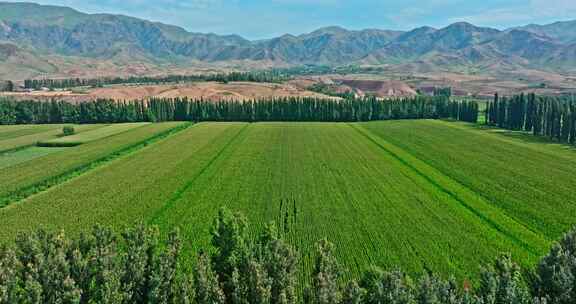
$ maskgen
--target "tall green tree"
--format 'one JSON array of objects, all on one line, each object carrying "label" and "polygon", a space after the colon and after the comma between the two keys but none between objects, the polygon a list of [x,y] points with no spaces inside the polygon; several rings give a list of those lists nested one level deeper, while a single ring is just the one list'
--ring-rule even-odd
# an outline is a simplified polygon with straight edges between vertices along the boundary
[{"label": "tall green tree", "polygon": [[338,303],[341,301],[342,297],[340,285],[340,268],[333,253],[334,249],[334,245],[325,239],[317,243],[316,247],[316,258],[314,266],[312,285],[308,292],[310,303],[319,304]]}]

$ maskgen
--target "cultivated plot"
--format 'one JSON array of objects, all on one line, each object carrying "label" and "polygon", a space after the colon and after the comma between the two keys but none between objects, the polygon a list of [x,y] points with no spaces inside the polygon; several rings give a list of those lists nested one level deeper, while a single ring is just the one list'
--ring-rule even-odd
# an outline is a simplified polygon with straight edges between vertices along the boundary
[{"label": "cultivated plot", "polygon": [[576,200],[573,190],[576,183],[576,151],[566,146],[539,142],[533,137],[519,133],[482,129],[466,124],[438,121],[396,121],[396,122],[361,124],[364,128],[439,170],[459,183],[482,196],[484,200],[531,231],[544,235],[551,240],[556,240],[576,223]]},{"label": "cultivated plot", "polygon": [[2,169],[22,163],[51,154],[59,152],[64,150],[67,148],[49,147],[40,147],[32,146],[27,148],[5,153],[0,154],[0,169]]},{"label": "cultivated plot", "polygon": [[49,140],[43,141],[39,141],[38,144],[40,146],[55,147],[66,147],[77,146],[86,143],[104,138],[125,132],[135,128],[141,127],[146,125],[150,123],[121,123],[119,124],[115,124],[89,131],[82,132],[74,135],[61,137]]},{"label": "cultivated plot", "polygon": [[172,123],[149,124],[109,137],[84,144],[80,146],[53,150],[43,150],[55,148],[45,148],[40,151],[46,152],[46,155],[37,155],[36,147],[28,148],[6,154],[5,157],[0,157],[0,165],[4,167],[0,172],[0,206],[14,202],[73,177],[121,154],[146,145],[149,140],[167,133],[174,129],[188,125],[187,123],[171,122]]},{"label": "cultivated plot", "polygon": [[[40,141],[54,139],[62,136],[62,129],[64,125],[23,125],[21,126],[0,126],[0,153],[4,153],[15,150],[35,145]],[[97,129],[106,125],[97,124],[95,125],[82,125],[74,126],[78,133]]]},{"label": "cultivated plot", "polygon": [[[540,214],[544,210],[552,212],[554,208],[541,206],[534,200],[517,207],[508,198],[526,198],[531,194],[515,193],[531,187],[534,194],[551,192],[543,178],[532,179],[525,177],[553,167],[547,178],[561,177],[574,183],[572,167],[566,167],[576,156],[559,146],[539,146],[519,139],[476,129],[470,125],[431,121],[390,122],[359,124],[317,123],[202,123],[193,126],[21,202],[0,210],[0,240],[12,239],[18,231],[38,228],[63,229],[76,234],[98,223],[119,227],[141,222],[159,225],[164,232],[179,227],[183,233],[187,249],[209,248],[209,229],[220,206],[244,212],[253,224],[251,228],[254,235],[268,222],[276,222],[281,232],[301,253],[303,274],[311,271],[313,244],[323,236],[336,243],[338,259],[355,274],[371,264],[392,267],[400,266],[411,273],[430,270],[463,278],[477,276],[479,264],[489,262],[502,252],[510,252],[522,265],[530,267],[562,231],[576,222],[567,215],[557,224],[550,215]],[[569,187],[560,186],[554,195],[541,197],[541,204],[559,204],[559,198],[570,196]],[[482,182],[495,187],[501,183],[510,183],[511,187],[500,185],[507,197],[496,198],[494,193],[481,187]],[[519,182],[498,174],[515,174],[515,178],[526,178],[527,186],[516,191]],[[510,168],[504,168],[506,151],[510,157],[515,150],[523,161],[506,162]],[[98,143],[110,143],[115,136],[77,147],[78,149]],[[480,169],[484,166],[499,165],[502,172]],[[567,202],[562,205],[569,215],[576,207]],[[531,210],[533,216],[542,225],[535,225],[526,214]],[[155,126],[151,125],[127,133]],[[29,162],[40,164],[40,159]]]}]

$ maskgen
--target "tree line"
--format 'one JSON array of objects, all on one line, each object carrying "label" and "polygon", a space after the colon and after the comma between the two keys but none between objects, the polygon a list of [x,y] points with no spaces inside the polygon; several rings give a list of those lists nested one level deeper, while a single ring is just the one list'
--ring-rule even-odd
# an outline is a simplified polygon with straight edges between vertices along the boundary
[{"label": "tree line", "polygon": [[449,97],[452,96],[452,88],[450,87],[434,87],[433,94],[435,96],[445,96]]},{"label": "tree line", "polygon": [[[330,67],[328,66],[305,65],[287,68],[275,68],[263,70],[257,70],[245,72],[212,73],[189,75],[145,76],[115,77],[83,78],[54,78],[28,79],[24,81],[24,88],[37,90],[42,88],[53,89],[66,89],[78,87],[101,87],[105,85],[132,84],[167,84],[174,83],[214,81],[224,83],[236,81],[279,83],[290,80],[295,76],[330,74],[348,74],[364,72],[374,72],[374,68],[362,68],[355,66]],[[12,81],[6,81],[11,83],[10,91],[14,88]]]},{"label": "tree line", "polygon": [[271,303],[350,304],[354,303],[411,304],[570,304],[576,303],[576,229],[569,233],[541,260],[535,270],[527,277],[509,255],[503,255],[492,264],[483,267],[477,282],[460,284],[454,279],[446,280],[432,273],[425,273],[416,280],[400,270],[386,271],[373,266],[358,279],[345,280],[334,254],[334,245],[325,240],[318,242],[310,282],[303,292],[299,292],[298,255],[294,249],[280,238],[275,225],[270,223],[257,238],[248,236],[248,223],[243,215],[221,209],[211,230],[213,250],[197,252],[193,268],[184,262],[182,250],[184,245],[177,230],[162,238],[157,227],[138,226],[117,234],[100,226],[74,239],[67,238],[63,232],[49,233],[42,230],[32,233],[19,235],[15,242],[0,247],[0,303],[199,303],[203,304],[252,303],[258,304]]},{"label": "tree line", "polygon": [[306,89],[310,91],[322,94],[329,96],[342,98],[347,99],[354,98],[357,94],[352,90],[348,90],[341,92],[337,91],[333,84],[331,85],[319,82],[307,87]]},{"label": "tree line", "polygon": [[506,129],[531,132],[535,136],[544,136],[560,142],[574,144],[576,143],[576,99],[572,96],[543,96],[532,94],[521,94],[510,97],[501,97],[496,94],[494,100],[489,103],[486,110],[486,123],[495,126]]},{"label": "tree line", "polygon": [[239,72],[186,75],[150,76],[133,76],[124,78],[120,77],[82,78],[74,78],[52,79],[48,78],[40,79],[29,79],[24,81],[24,88],[37,90],[42,88],[53,89],[65,89],[79,87],[101,87],[105,85],[132,84],[162,84],[192,82],[207,82],[212,81],[226,83],[235,81],[256,82],[279,83],[291,79],[291,76],[279,70],[267,70],[263,71]]},{"label": "tree line", "polygon": [[0,81],[0,92],[13,92],[15,87],[15,86],[13,82],[9,80],[4,80],[6,81]]},{"label": "tree line", "polygon": [[176,98],[157,98],[129,101],[120,101],[105,99],[79,103],[53,100],[49,101],[18,101],[8,98],[0,99],[0,124],[92,123],[146,122],[178,121],[244,121],[248,122],[267,121],[314,121],[345,122],[402,119],[434,119],[449,118],[476,123],[478,114],[478,105],[474,102],[462,101],[464,102],[452,101],[446,97],[437,97],[417,96],[413,97],[383,100],[372,97],[337,99],[327,99],[308,97],[279,97],[244,101],[232,100],[211,101],[202,99]]}]

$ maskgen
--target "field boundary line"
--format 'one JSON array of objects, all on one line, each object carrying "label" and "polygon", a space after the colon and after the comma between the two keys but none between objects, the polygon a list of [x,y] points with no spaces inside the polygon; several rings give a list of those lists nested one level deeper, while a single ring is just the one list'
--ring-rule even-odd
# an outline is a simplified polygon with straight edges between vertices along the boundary
[{"label": "field boundary line", "polygon": [[78,166],[67,171],[34,184],[14,191],[0,198],[0,209],[5,208],[13,204],[18,203],[32,196],[48,190],[72,179],[82,175],[115,160],[134,153],[154,143],[188,128],[194,124],[187,122],[156,134],[144,140],[135,143],[131,145],[115,151],[88,163]]},{"label": "field boundary line", "polygon": [[[109,134],[103,137],[92,140],[91,140],[84,142],[72,142],[63,144],[61,147],[73,147],[110,138],[119,135],[135,130],[151,125],[151,123],[142,123],[141,125],[128,129],[121,131],[117,133]],[[59,147],[58,145],[51,145],[49,144],[45,146],[41,145],[60,138],[54,138],[56,139],[52,139],[45,141],[39,141],[34,145],[41,147]],[[103,128],[114,126],[114,124],[109,124],[111,125],[104,126],[101,128],[99,128],[76,134],[74,135],[81,135],[84,133],[99,130]],[[70,146],[66,146],[66,144],[71,144]]]},{"label": "field boundary line", "polygon": [[211,167],[238,138],[243,134],[244,134],[251,124],[252,123],[246,123],[214,156],[209,160],[207,164],[200,169],[196,174],[179,189],[175,191],[162,207],[158,210],[151,216],[147,222],[150,224],[155,224],[157,220],[179,200],[183,197],[183,194],[191,188],[200,176],[201,176]]},{"label": "field boundary line", "polygon": [[[13,153],[32,147],[37,146],[38,142],[42,140],[37,140],[31,143],[3,150],[0,150],[0,156],[6,154]],[[58,132],[59,129],[61,129],[61,125],[60,127],[56,127],[47,131],[46,131],[30,134],[24,136],[22,137],[27,137],[42,134],[50,133],[54,132]],[[16,137],[14,138],[7,139],[3,140],[0,140],[0,142],[14,140],[20,137]],[[98,129],[100,128],[96,128],[91,130],[85,131],[80,131],[76,134],[80,134],[94,130]],[[55,138],[51,138],[47,140],[50,140],[57,139],[59,135],[60,134],[54,134]],[[103,125],[100,127],[104,127],[108,125]]]},{"label": "field boundary line", "polygon": [[[405,166],[439,190],[454,199],[463,207],[495,230],[531,253],[538,255],[542,253],[534,250],[533,248],[546,249],[549,241],[544,236],[529,229],[494,206],[486,202],[484,198],[475,192],[440,171],[417,158],[400,148],[379,137],[375,138],[371,132],[359,126],[352,124],[347,124],[353,129]],[[432,177],[391,149],[389,148],[396,148],[401,150],[411,158],[425,166],[434,174],[436,178]],[[490,214],[488,215],[472,206],[462,196],[469,196],[470,199],[482,205]],[[443,179],[445,183],[453,184],[456,189],[451,189],[445,186],[442,181],[436,179]],[[502,223],[493,219],[492,216],[502,217]],[[526,242],[526,239],[536,241],[532,245]],[[517,231],[517,233],[513,233],[509,231]]]},{"label": "field boundary line", "polygon": [[553,145],[558,147],[556,148],[562,148],[562,152],[576,153],[576,150],[573,145],[554,141],[544,137],[534,137],[530,132],[513,130],[490,126],[486,128],[482,125],[480,126],[471,124],[472,128],[468,128],[461,122],[456,123],[442,120],[435,120],[440,124],[449,128],[456,129],[471,134],[492,139],[512,145],[556,158],[560,157],[561,158],[568,161],[574,162],[574,158],[567,156],[567,155],[555,153],[551,151],[539,149],[532,145],[528,142],[524,142],[524,139],[517,139],[509,137],[505,134],[518,134],[529,137],[527,139],[535,139],[543,141],[537,144],[546,145]]},{"label": "field boundary line", "polygon": [[[484,130],[478,129],[469,129],[461,124],[474,124],[470,123],[457,121],[439,120],[429,120],[439,124],[448,128],[452,128],[464,132],[468,133],[471,135],[484,137],[513,145],[514,146],[527,149],[538,153],[556,157],[557,155],[555,155],[548,151],[541,151],[527,144],[516,142],[512,139],[503,138],[496,133],[489,133]],[[474,191],[472,187],[463,182],[460,182],[457,177],[439,170],[436,171],[442,172],[443,175],[456,182],[464,188],[466,188],[480,197],[485,201],[489,202],[495,208],[508,215],[508,212],[493,202],[502,202],[501,200],[494,198],[492,199],[483,193]],[[512,219],[522,226],[536,234],[541,235],[549,241],[555,241],[549,239],[540,231],[522,223],[509,215],[508,217]],[[395,145],[395,146],[409,154],[414,158],[417,159],[428,166],[436,169],[436,167],[427,161],[417,157],[402,148]],[[574,160],[564,155],[558,155],[559,157],[572,162]],[[505,128],[501,130],[507,131]]]},{"label": "field boundary line", "polygon": [[5,150],[0,151],[0,156],[7,154],[14,153],[15,153],[19,151],[24,150],[31,147],[33,147],[37,144],[31,144],[27,145],[19,146],[17,147]]}]

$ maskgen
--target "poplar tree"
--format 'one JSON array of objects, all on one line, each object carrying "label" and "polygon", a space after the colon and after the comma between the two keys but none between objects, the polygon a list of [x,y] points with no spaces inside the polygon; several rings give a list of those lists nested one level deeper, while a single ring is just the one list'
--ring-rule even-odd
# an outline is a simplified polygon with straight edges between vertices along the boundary
[{"label": "poplar tree", "polygon": [[316,248],[316,258],[314,266],[311,290],[309,290],[309,299],[310,303],[319,304],[339,303],[342,298],[339,279],[340,279],[340,269],[335,257],[333,254],[334,245],[325,239],[317,243]]}]

